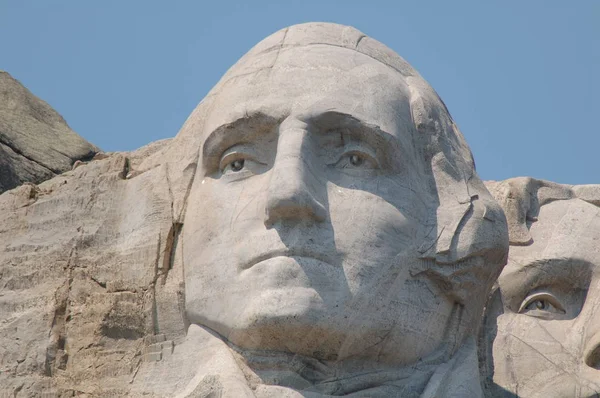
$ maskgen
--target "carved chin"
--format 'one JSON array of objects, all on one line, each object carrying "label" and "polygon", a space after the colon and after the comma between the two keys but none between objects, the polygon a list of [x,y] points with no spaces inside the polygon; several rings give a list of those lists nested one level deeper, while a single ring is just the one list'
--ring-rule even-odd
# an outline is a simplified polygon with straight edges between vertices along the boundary
[{"label": "carved chin", "polygon": [[245,311],[235,322],[232,328],[228,332],[228,340],[236,346],[246,349],[269,350],[299,354],[325,360],[336,360],[343,337],[343,330],[339,330],[341,315],[327,311],[327,307],[317,292],[312,288],[294,287],[266,291],[248,302]]}]

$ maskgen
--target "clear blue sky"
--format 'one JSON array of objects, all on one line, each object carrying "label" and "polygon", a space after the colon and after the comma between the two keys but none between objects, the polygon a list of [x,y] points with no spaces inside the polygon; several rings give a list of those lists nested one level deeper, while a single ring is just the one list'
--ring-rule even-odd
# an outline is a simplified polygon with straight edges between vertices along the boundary
[{"label": "clear blue sky", "polygon": [[75,131],[106,151],[131,150],[158,139],[174,136],[190,112],[222,75],[242,55],[262,38],[287,25],[311,21],[329,21],[352,25],[391,47],[412,64],[441,95],[471,146],[481,178],[496,179],[527,175],[570,184],[600,183],[600,1],[533,0],[521,1],[312,1],[191,1],[111,0],[93,1],[71,0],[0,0],[0,68],[7,71],[60,112]]}]

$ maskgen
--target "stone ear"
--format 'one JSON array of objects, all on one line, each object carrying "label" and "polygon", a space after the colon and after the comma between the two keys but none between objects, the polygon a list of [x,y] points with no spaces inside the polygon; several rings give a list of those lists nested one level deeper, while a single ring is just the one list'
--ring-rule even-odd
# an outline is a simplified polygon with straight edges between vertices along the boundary
[{"label": "stone ear", "polygon": [[[431,217],[429,232],[419,250],[424,258],[433,258],[440,264],[457,262],[470,256],[474,250],[479,252],[487,246],[492,249],[503,246],[502,241],[485,233],[486,226],[494,223],[503,221],[501,211],[487,192],[483,184],[470,168],[464,162],[450,163],[443,153],[439,153],[432,159],[432,170],[434,177],[439,205]],[[468,239],[460,239],[461,234],[473,238],[473,242],[466,244]],[[485,241],[479,242],[478,233],[483,234]]]},{"label": "stone ear", "polygon": [[[436,199],[436,208],[431,210],[426,228],[427,232],[419,249],[422,258],[435,259],[436,263],[445,264],[454,263],[468,257],[475,251],[480,251],[487,246],[496,249],[504,246],[504,242],[492,239],[487,243],[478,238],[474,231],[482,232],[488,238],[486,221],[489,225],[497,218],[502,221],[502,216],[496,217],[496,213],[501,213],[476,174],[472,155],[461,133],[452,120],[444,104],[434,91],[419,79],[409,77],[408,81],[411,92],[411,112],[418,139],[421,143],[420,149],[433,177],[432,191]],[[472,244],[459,237],[463,234],[475,240]]]},{"label": "stone ear", "polygon": [[455,301],[469,307],[465,314],[472,318],[473,322],[478,322],[484,304],[472,302],[472,297],[485,296],[489,288],[500,273],[507,260],[509,244],[505,217],[500,207],[489,193],[468,162],[456,156],[449,160],[446,153],[440,152],[433,157],[431,164],[432,172],[435,182],[438,206],[431,211],[427,235],[419,249],[422,259],[431,261],[429,268],[423,271],[430,277],[437,281],[444,291]]}]

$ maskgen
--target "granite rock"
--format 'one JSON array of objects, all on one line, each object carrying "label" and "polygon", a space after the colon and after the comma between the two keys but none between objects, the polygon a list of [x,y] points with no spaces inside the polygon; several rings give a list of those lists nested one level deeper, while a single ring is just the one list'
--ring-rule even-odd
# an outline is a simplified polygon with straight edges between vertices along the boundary
[{"label": "granite rock", "polygon": [[487,304],[481,335],[480,353],[484,390],[489,397],[591,397],[600,395],[600,185],[567,185],[525,177],[485,183],[503,208],[508,219],[510,242],[509,261],[500,276]]},{"label": "granite rock", "polygon": [[[308,23],[285,28],[264,39],[231,68],[192,113],[174,139],[151,144],[134,152],[100,154],[88,160],[84,144],[67,144],[73,152],[55,164],[41,146],[25,154],[54,173],[72,169],[39,184],[27,183],[0,195],[0,396],[139,396],[312,397],[335,396],[477,397],[482,395],[478,371],[476,339],[486,298],[507,259],[508,235],[505,216],[476,173],[471,151],[439,96],[409,64],[389,48],[351,27],[326,23]],[[28,149],[28,135],[14,148]],[[54,125],[65,125],[54,113]]]},{"label": "granite rock", "polygon": [[261,41],[231,68],[192,113],[178,135],[160,155],[167,161],[174,200],[174,219],[182,223],[173,269],[183,273],[186,337],[177,342],[171,356],[164,357],[157,346],[138,371],[131,391],[162,396],[309,397],[332,396],[480,397],[475,340],[485,300],[507,257],[508,241],[505,217],[475,172],[474,162],[467,144],[438,95],[409,64],[389,48],[351,27],[325,23],[308,23],[285,28]]},{"label": "granite rock", "polygon": [[76,160],[89,160],[100,150],[88,142],[71,130],[63,118],[45,102],[34,95],[19,82],[6,72],[0,70],[0,193],[18,186],[25,182],[38,183],[71,169]]}]

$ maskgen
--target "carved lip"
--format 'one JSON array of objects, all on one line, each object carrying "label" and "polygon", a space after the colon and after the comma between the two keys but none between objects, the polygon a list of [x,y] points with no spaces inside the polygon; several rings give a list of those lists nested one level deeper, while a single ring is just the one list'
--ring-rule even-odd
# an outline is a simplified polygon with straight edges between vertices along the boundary
[{"label": "carved lip", "polygon": [[244,265],[243,264],[242,269],[248,269],[252,267],[257,264],[270,259],[278,257],[295,257],[308,258],[316,260],[327,264],[333,266],[331,256],[323,253],[319,253],[315,251],[303,249],[289,248],[280,249],[271,251],[258,255],[254,257]]}]

